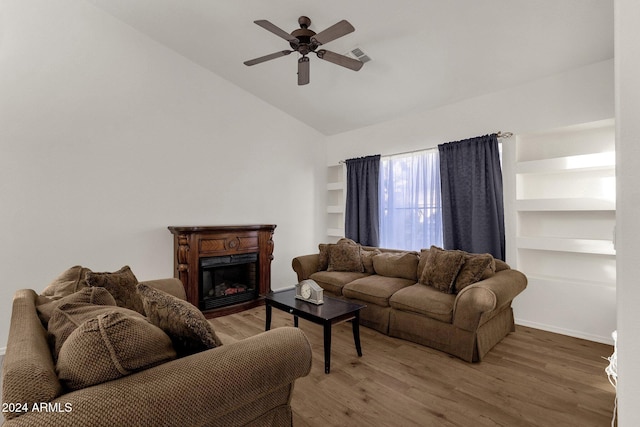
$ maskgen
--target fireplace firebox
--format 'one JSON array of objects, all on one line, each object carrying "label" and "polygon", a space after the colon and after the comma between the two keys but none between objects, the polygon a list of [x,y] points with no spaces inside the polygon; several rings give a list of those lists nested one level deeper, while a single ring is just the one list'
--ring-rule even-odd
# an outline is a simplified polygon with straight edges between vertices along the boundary
[{"label": "fireplace firebox", "polygon": [[257,278],[258,253],[245,254],[200,258],[200,298],[199,305],[202,310],[206,310],[255,299],[258,295]]},{"label": "fireplace firebox", "polygon": [[168,227],[174,237],[174,276],[180,279],[184,286],[188,301],[199,308],[209,318],[233,313],[264,304],[264,295],[271,291],[270,267],[273,256],[273,233],[276,225],[244,225],[240,226],[174,226]]}]

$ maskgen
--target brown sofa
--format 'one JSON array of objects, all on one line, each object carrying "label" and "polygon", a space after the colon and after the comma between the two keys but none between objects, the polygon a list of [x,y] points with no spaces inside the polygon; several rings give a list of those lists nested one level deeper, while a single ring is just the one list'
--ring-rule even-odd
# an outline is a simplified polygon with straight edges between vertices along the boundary
[{"label": "brown sofa", "polygon": [[[295,379],[308,374],[311,366],[311,348],[305,336],[298,328],[279,328],[245,339],[176,359],[109,381],[73,391],[66,389],[57,376],[45,329],[35,309],[40,297],[31,288],[15,292],[8,342],[2,370],[3,406],[13,411],[4,413],[4,427],[27,426],[231,426],[241,425],[262,426],[290,426],[292,422],[290,402]],[[160,289],[184,301],[185,295],[181,282],[175,279],[145,282],[155,289]]]},{"label": "brown sofa", "polygon": [[[361,324],[388,335],[408,340],[446,352],[469,362],[480,361],[490,349],[515,328],[511,301],[526,288],[527,279],[521,272],[512,269],[504,262],[485,255],[461,253],[464,259],[490,257],[489,266],[461,289],[441,289],[424,283],[433,284],[432,277],[451,267],[443,262],[443,267],[433,261],[436,257],[452,255],[459,261],[460,251],[443,251],[438,248],[423,249],[420,253],[362,246],[358,246],[362,267],[356,263],[352,265],[337,257],[337,268],[326,260],[333,253],[332,248],[356,244],[342,241],[335,245],[320,245],[320,253],[299,256],[293,259],[292,266],[299,280],[312,279],[322,287],[326,295],[361,303],[368,306],[361,311]],[[468,271],[463,272],[464,263],[471,265],[472,261],[463,261],[462,266],[448,274],[446,283],[456,284]],[[425,280],[425,272],[428,268],[430,274]]]}]

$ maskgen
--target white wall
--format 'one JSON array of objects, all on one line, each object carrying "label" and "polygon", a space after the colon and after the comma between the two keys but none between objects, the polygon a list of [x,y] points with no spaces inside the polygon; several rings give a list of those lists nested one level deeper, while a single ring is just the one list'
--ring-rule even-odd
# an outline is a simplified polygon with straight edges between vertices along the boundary
[{"label": "white wall", "polygon": [[638,220],[640,203],[640,120],[640,35],[638,28],[638,17],[640,17],[640,3],[636,0],[615,0],[616,111],[617,191],[617,245],[618,367],[618,401],[619,427],[640,426],[640,365],[637,358],[640,353],[640,311],[637,306],[640,301],[640,265],[639,260],[640,246],[638,236],[640,236],[640,224]]},{"label": "white wall", "polygon": [[39,290],[66,268],[79,263],[97,271],[113,271],[128,263],[140,280],[173,276],[173,247],[168,225],[276,223],[272,284],[274,288],[292,286],[296,277],[289,264],[294,256],[312,251],[325,233],[325,201],[326,163],[322,135],[146,37],[83,1],[5,0],[0,3],[0,225],[3,231],[0,246],[0,353],[7,340],[12,297],[16,289],[31,288]]},{"label": "white wall", "polygon": [[[343,159],[373,154],[389,154],[433,147],[437,144],[500,131],[510,131],[516,134],[528,134],[576,124],[614,118],[614,80],[613,59],[509,89],[464,101],[441,108],[342,134],[328,138],[327,160],[331,165]],[[554,296],[553,292],[529,292],[525,291],[513,303],[517,323],[543,328],[557,332],[561,331],[605,342],[611,342],[610,331],[603,335],[602,328],[591,328],[578,320],[591,312],[589,307],[575,305],[566,307],[567,313],[545,314],[544,310],[530,309],[537,307],[544,307]],[[507,240],[507,262],[517,268],[515,245],[515,179],[508,179],[515,176],[515,138],[503,142],[503,171],[505,191],[505,213]],[[599,315],[615,328],[615,307],[612,301],[603,309],[599,307]],[[560,318],[564,323],[558,324]]]}]

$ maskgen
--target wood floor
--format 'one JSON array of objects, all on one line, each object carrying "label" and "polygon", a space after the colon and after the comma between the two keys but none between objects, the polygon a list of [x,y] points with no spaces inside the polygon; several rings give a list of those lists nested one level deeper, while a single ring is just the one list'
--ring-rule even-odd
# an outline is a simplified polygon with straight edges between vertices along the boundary
[{"label": "wood floor", "polygon": [[[313,366],[310,374],[296,382],[292,403],[295,427],[323,426],[562,426],[611,426],[615,394],[604,371],[608,363],[604,358],[611,355],[613,347],[525,327],[519,327],[492,350],[481,363],[470,364],[432,349],[381,334],[365,327],[361,328],[363,358],[358,358],[354,347],[350,323],[334,326],[332,342],[331,374],[324,374],[322,327],[300,319],[300,326],[311,342],[313,354]],[[213,320],[215,329],[236,339],[241,339],[264,331],[264,306]],[[293,326],[292,316],[274,309],[272,327]]]}]

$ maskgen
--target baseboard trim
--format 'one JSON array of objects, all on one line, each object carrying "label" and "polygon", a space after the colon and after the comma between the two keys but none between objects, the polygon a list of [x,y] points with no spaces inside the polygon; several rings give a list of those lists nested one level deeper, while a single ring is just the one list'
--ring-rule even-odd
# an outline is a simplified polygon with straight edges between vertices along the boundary
[{"label": "baseboard trim", "polygon": [[515,323],[519,325],[539,329],[572,337],[614,346],[614,342],[611,336],[606,337],[573,330],[567,329],[545,324],[525,320],[516,318]]}]

